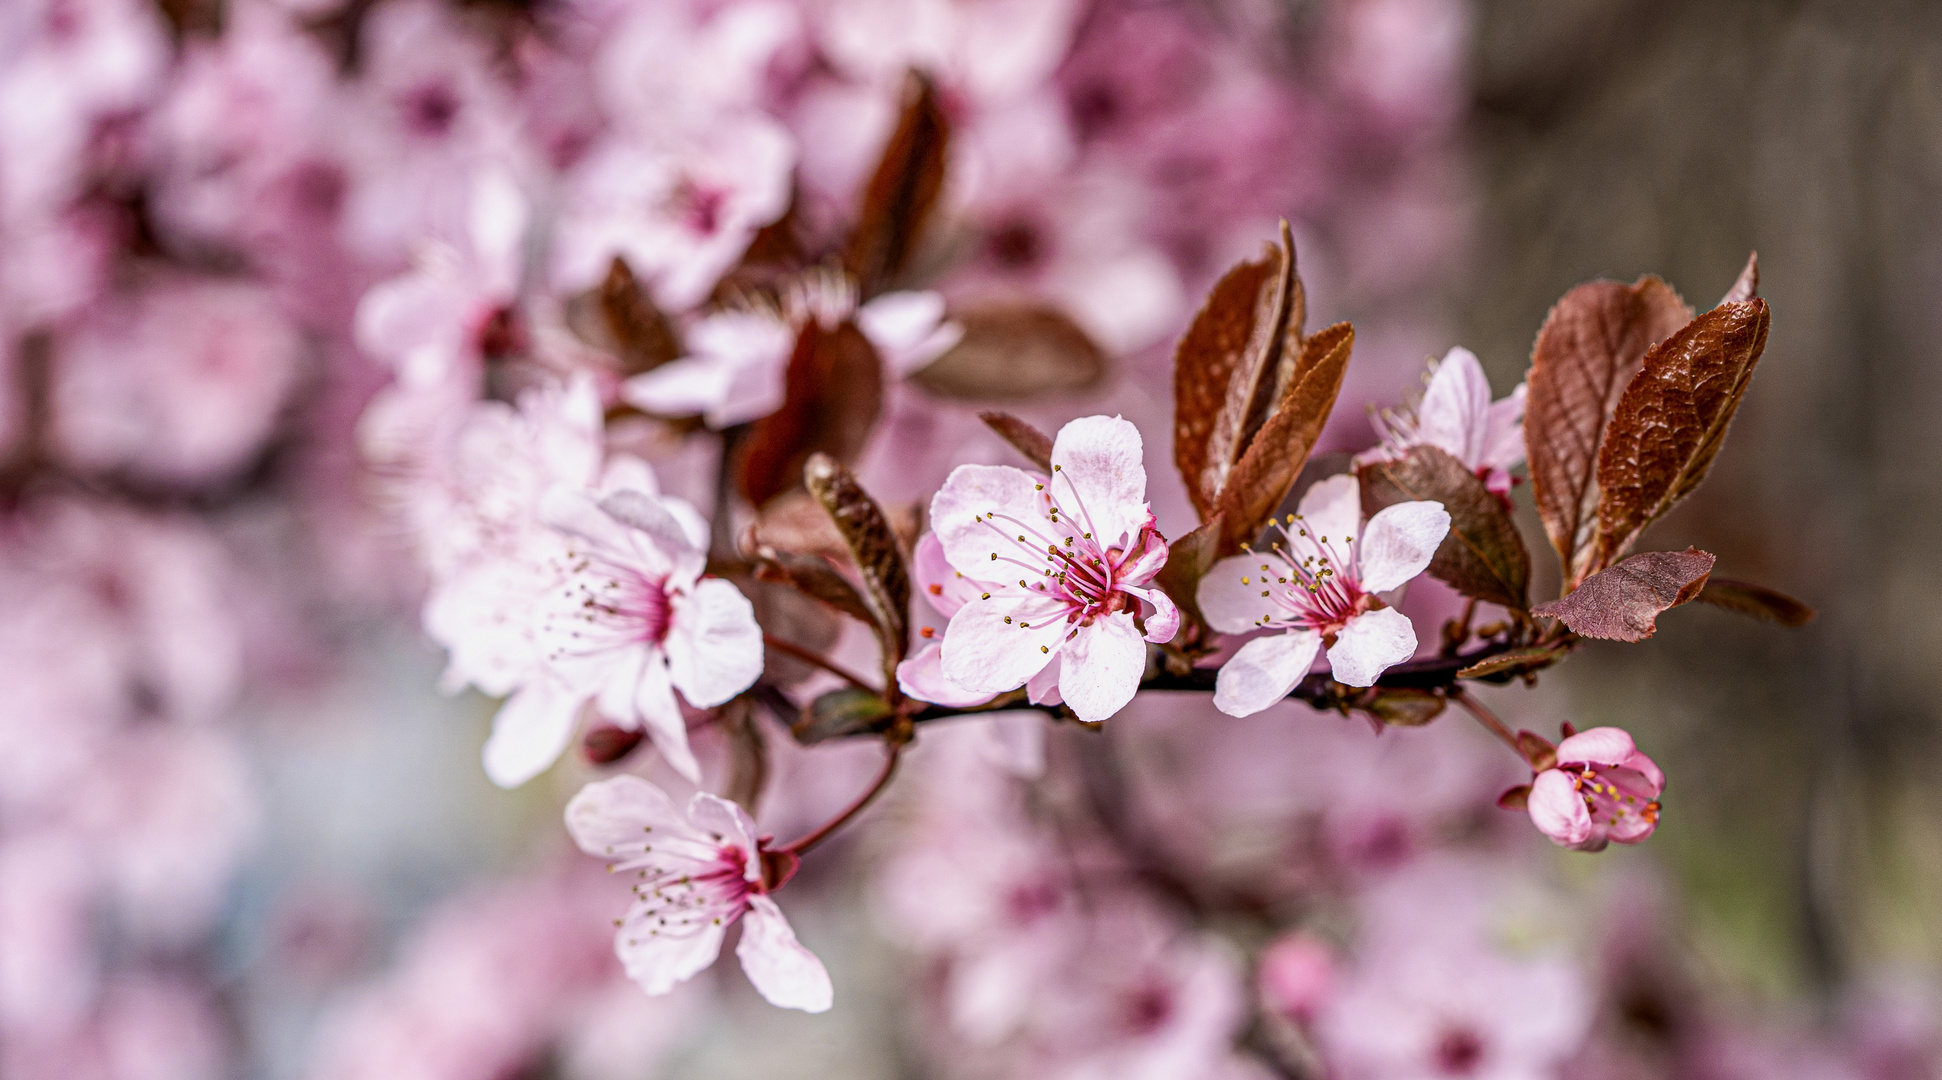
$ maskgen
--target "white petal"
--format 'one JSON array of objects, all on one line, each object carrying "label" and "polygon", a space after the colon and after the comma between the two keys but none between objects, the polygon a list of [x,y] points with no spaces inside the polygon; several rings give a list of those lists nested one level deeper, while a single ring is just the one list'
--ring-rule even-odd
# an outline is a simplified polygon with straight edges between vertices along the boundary
[{"label": "white petal", "polygon": [[1387,592],[1413,579],[1426,569],[1449,531],[1451,518],[1441,503],[1429,501],[1413,501],[1390,505],[1370,519],[1357,546],[1358,578],[1361,589],[1373,593]]},{"label": "white petal", "polygon": [[640,534],[633,546],[638,550],[644,546],[643,541],[653,549],[646,560],[651,567],[658,559],[670,562],[693,547],[686,529],[660,498],[637,491],[623,490],[608,495],[599,500],[599,507],[610,517]]},{"label": "white petal", "polygon": [[1361,511],[1359,486],[1354,475],[1345,473],[1316,482],[1304,494],[1296,510],[1302,519],[1296,527],[1304,529],[1318,542],[1325,538],[1333,562],[1339,567],[1351,566],[1353,549],[1348,540],[1360,535]]},{"label": "white petal", "polygon": [[616,520],[601,508],[600,501],[587,491],[570,485],[556,484],[548,489],[541,498],[538,513],[540,520],[549,527],[585,542],[610,557],[632,558],[634,546],[629,538],[627,526]]},{"label": "white petal", "polygon": [[799,943],[792,929],[772,899],[759,895],[751,898],[749,911],[744,915],[742,935],[736,953],[751,984],[773,1005],[816,1013],[827,1011],[833,1003],[833,987],[825,967],[815,955]]},{"label": "white petal", "polygon": [[1475,355],[1466,349],[1457,346],[1449,351],[1438,366],[1416,410],[1418,437],[1420,441],[1444,450],[1473,470],[1480,464],[1484,448],[1491,400],[1488,381]]},{"label": "white petal", "polygon": [[1570,777],[1555,768],[1539,773],[1534,781],[1527,802],[1527,810],[1536,826],[1556,843],[1567,846],[1582,844],[1590,837],[1593,827],[1592,818]]},{"label": "white petal", "polygon": [[1197,587],[1197,603],[1210,626],[1223,633],[1236,634],[1258,629],[1262,618],[1283,614],[1271,597],[1261,595],[1267,590],[1261,569],[1261,556],[1241,555],[1218,560],[1201,579]]},{"label": "white petal", "polygon": [[718,410],[727,400],[736,374],[734,369],[715,361],[696,357],[687,357],[668,362],[642,374],[631,377],[621,384],[619,393],[623,401],[649,414],[671,417],[703,415]]},{"label": "white petal", "polygon": [[1137,691],[1146,666],[1146,644],[1129,611],[1095,619],[1090,627],[1081,627],[1062,651],[1059,690],[1067,706],[1083,721],[1093,723],[1107,719],[1129,703]]},{"label": "white petal", "polygon": [[1024,471],[1007,466],[963,465],[954,469],[931,503],[931,525],[952,567],[966,574],[991,574],[1008,565],[1001,560],[1024,557],[1036,565],[1042,556],[1042,546],[1033,546],[1028,554],[1013,539],[1022,529],[982,519],[991,514],[1049,528],[1045,497],[1038,489],[1038,480]]},{"label": "white petal", "polygon": [[1524,439],[1523,422],[1526,406],[1527,386],[1521,382],[1508,396],[1490,406],[1482,459],[1478,466],[1509,471],[1524,462],[1526,454]]},{"label": "white petal", "polygon": [[1064,702],[1059,690],[1059,680],[1062,668],[1060,653],[1053,653],[1050,662],[1026,682],[1027,700],[1036,705],[1058,705]]},{"label": "white petal", "polygon": [[1158,587],[1146,589],[1129,589],[1125,591],[1140,598],[1153,607],[1154,611],[1143,618],[1146,629],[1146,641],[1158,644],[1170,642],[1177,634],[1180,622],[1180,614],[1178,608],[1164,590]]},{"label": "white petal", "polygon": [[1299,629],[1257,638],[1246,643],[1219,671],[1213,703],[1223,712],[1233,716],[1247,716],[1261,711],[1284,699],[1309,671],[1321,644],[1320,635],[1313,630]]},{"label": "white petal", "polygon": [[524,242],[528,220],[526,201],[513,180],[502,168],[485,170],[474,183],[470,209],[470,238],[473,249],[493,287],[509,292],[516,287],[524,252]]},{"label": "white petal", "polygon": [[[687,811],[687,818],[692,827],[710,834],[721,842],[734,845],[752,856],[759,849],[756,827],[745,811],[736,803],[707,792],[698,792],[691,798]],[[761,870],[758,859],[750,858],[745,865],[746,877],[751,881],[760,880]]]},{"label": "white petal", "polygon": [[919,369],[956,344],[963,336],[962,326],[944,322],[945,302],[938,293],[926,291],[904,291],[884,294],[861,306],[856,313],[856,324],[878,349],[889,371],[900,377]]},{"label": "white petal", "polygon": [[1410,658],[1417,648],[1417,639],[1410,620],[1394,608],[1381,608],[1365,612],[1350,619],[1340,632],[1334,645],[1328,649],[1332,678],[1349,686],[1371,686],[1385,669]]},{"label": "white petal", "polygon": [[1068,515],[1084,523],[1101,545],[1112,546],[1132,543],[1150,517],[1145,501],[1146,480],[1141,437],[1135,425],[1119,417],[1096,416],[1079,418],[1066,424],[1056,436],[1051,458],[1055,470],[1049,490],[1063,517]]},{"label": "white petal", "polygon": [[941,659],[941,641],[933,640],[926,643],[897,666],[898,685],[905,694],[918,700],[956,708],[970,707],[990,700],[993,695],[975,693],[964,690],[944,678]]},{"label": "white petal", "polygon": [[671,596],[671,621],[664,645],[674,686],[695,706],[707,709],[724,703],[752,685],[764,669],[762,632],[749,601],[730,581],[708,577],[697,582],[688,592]]},{"label": "white petal", "polygon": [[541,676],[528,683],[505,701],[495,715],[491,734],[485,744],[482,755],[485,771],[494,784],[507,789],[516,788],[550,767],[570,743],[578,711],[586,696],[573,693],[553,679]]},{"label": "white petal", "polygon": [[963,607],[947,624],[940,654],[945,678],[970,692],[996,694],[1021,687],[1047,664],[1058,651],[1067,630],[1063,604],[1045,598],[1015,595],[995,595],[990,599],[974,600]]},{"label": "white petal", "polygon": [[569,802],[565,812],[566,827],[581,849],[591,855],[604,856],[614,846],[639,843],[649,828],[657,832],[671,832],[686,836],[692,833],[684,817],[661,788],[637,776],[623,774],[588,784]]},{"label": "white petal", "polygon": [[628,976],[650,995],[665,994],[711,965],[719,955],[726,925],[704,925],[690,933],[680,934],[658,933],[658,916],[636,904],[616,934],[616,951]]},{"label": "white petal", "polygon": [[675,771],[693,783],[700,784],[700,769],[688,742],[685,719],[673,693],[667,662],[656,652],[642,662],[634,689],[633,711],[657,750]]}]

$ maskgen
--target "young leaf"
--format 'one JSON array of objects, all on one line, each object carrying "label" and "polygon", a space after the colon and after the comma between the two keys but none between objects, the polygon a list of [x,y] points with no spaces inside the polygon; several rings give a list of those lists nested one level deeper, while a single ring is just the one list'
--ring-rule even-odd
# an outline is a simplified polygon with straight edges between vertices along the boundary
[{"label": "young leaf", "polygon": [[623,258],[616,255],[598,292],[600,307],[606,329],[616,347],[624,375],[630,376],[650,370],[681,356],[684,350],[675,329],[639,282]]},{"label": "young leaf", "polygon": [[1525,430],[1533,494],[1547,534],[1558,553],[1567,585],[1574,585],[1587,574],[1599,498],[1596,462],[1608,420],[1648,350],[1692,320],[1692,312],[1672,289],[1658,278],[1648,276],[1629,286],[1611,281],[1590,282],[1572,289],[1552,308],[1536,338],[1529,375]]},{"label": "young leaf", "polygon": [[1520,730],[1515,737],[1519,751],[1534,772],[1541,772],[1557,766],[1556,746],[1547,739],[1528,730]]},{"label": "young leaf", "polygon": [[1817,613],[1813,608],[1783,593],[1754,584],[1726,579],[1710,578],[1697,598],[1702,602],[1789,627],[1799,627],[1813,620]]},{"label": "young leaf", "polygon": [[1341,386],[1352,350],[1355,333],[1349,323],[1335,324],[1306,339],[1289,377],[1289,387],[1232,471],[1216,505],[1224,520],[1221,554],[1230,554],[1254,540],[1267,520],[1286,497],[1302,469],[1331,412]]},{"label": "young leaf", "polygon": [[963,336],[951,349],[911,375],[909,380],[938,395],[973,401],[1016,401],[1081,393],[1098,386],[1108,369],[1105,353],[1070,317],[1056,307],[1030,302],[1004,302],[953,310],[952,317],[963,329]]},{"label": "young leaf", "polygon": [[756,576],[761,580],[788,585],[842,613],[870,625],[875,626],[875,614],[850,582],[821,556],[779,550],[770,546],[757,544],[749,553],[756,567]]},{"label": "young leaf", "polygon": [[1270,395],[1279,395],[1288,379],[1281,363],[1287,344],[1289,315],[1300,286],[1293,270],[1292,247],[1267,247],[1260,261],[1236,264],[1216,285],[1175,349],[1175,458],[1201,520],[1210,519],[1232,468],[1248,447],[1248,437],[1266,420]]},{"label": "young leaf", "polygon": [[1481,660],[1458,671],[1456,676],[1461,679],[1477,679],[1496,682],[1507,681],[1513,677],[1545,668],[1555,663],[1563,653],[1559,650],[1547,647],[1527,647],[1512,650]]},{"label": "young leaf", "polygon": [[1722,306],[1700,316],[1668,340],[1654,347],[1620,398],[1599,453],[1597,535],[1591,565],[1603,567],[1632,547],[1643,530],[1701,483],[1718,450],[1764,348],[1769,323],[1766,302],[1757,299]]},{"label": "young leaf", "polygon": [[1392,504],[1423,499],[1441,503],[1451,518],[1451,527],[1427,571],[1469,597],[1521,611],[1527,607],[1530,556],[1504,505],[1473,472],[1449,454],[1434,446],[1420,445],[1396,461],[1367,463],[1357,469],[1365,515],[1371,516]]},{"label": "young leaf", "polygon": [[1714,563],[1714,555],[1690,548],[1685,552],[1649,552],[1635,555],[1592,575],[1563,599],[1534,607],[1534,614],[1559,618],[1574,632],[1587,637],[1636,642],[1651,636],[1656,630],[1656,618],[1661,612],[1698,598]]},{"label": "young leaf", "polygon": [[1531,790],[1531,784],[1521,784],[1506,790],[1500,794],[1497,800],[1497,804],[1501,809],[1517,811],[1525,811],[1528,806],[1528,801]]},{"label": "young leaf", "polygon": [[906,266],[942,188],[951,129],[931,80],[914,70],[906,78],[902,115],[864,192],[858,218],[844,259],[865,300],[883,291]]},{"label": "young leaf", "polygon": [[1049,473],[1051,468],[1050,457],[1053,446],[1052,439],[1027,422],[1008,413],[997,411],[983,411],[978,414],[982,421],[1041,471]]},{"label": "young leaf", "polygon": [[878,633],[887,687],[896,687],[896,665],[903,659],[907,643],[910,582],[905,556],[887,517],[844,466],[826,454],[811,455],[803,470],[809,492],[821,503],[845,539],[865,586],[862,595]]},{"label": "young leaf", "polygon": [[841,461],[853,461],[865,444],[881,410],[883,397],[882,365],[874,345],[849,321],[826,331],[813,319],[802,328],[785,374],[785,403],[774,413],[755,422],[746,441],[740,471],[742,491],[756,507],[799,484],[804,463],[812,453],[824,452]]},{"label": "young leaf", "polygon": [[1157,583],[1184,613],[1197,623],[1205,623],[1197,605],[1198,583],[1218,557],[1222,525],[1218,511],[1215,517],[1171,542],[1167,561],[1155,579]]},{"label": "young leaf", "polygon": [[1720,302],[1720,306],[1746,301],[1755,298],[1758,294],[1759,275],[1757,257],[1757,252],[1752,252],[1737,280]]},{"label": "young leaf", "polygon": [[872,733],[888,727],[894,714],[890,706],[877,694],[853,687],[845,687],[824,693],[803,709],[800,717],[790,730],[801,745],[814,745],[828,740]]}]

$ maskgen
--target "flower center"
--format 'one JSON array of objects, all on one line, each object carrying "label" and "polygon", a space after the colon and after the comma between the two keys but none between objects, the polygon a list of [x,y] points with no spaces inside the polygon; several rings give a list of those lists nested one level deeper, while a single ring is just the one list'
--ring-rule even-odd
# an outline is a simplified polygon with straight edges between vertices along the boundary
[{"label": "flower center", "polygon": [[1349,619],[1370,607],[1370,599],[1360,586],[1355,569],[1355,539],[1351,534],[1333,538],[1312,533],[1303,517],[1291,514],[1285,523],[1273,526],[1282,538],[1271,543],[1270,552],[1253,552],[1261,557],[1258,573],[1242,577],[1243,585],[1257,586],[1269,609],[1258,622],[1265,627],[1297,626],[1332,634],[1339,631]]},{"label": "flower center", "polygon": [[1437,1071],[1445,1075],[1458,1076],[1470,1075],[1476,1072],[1484,1057],[1485,1047],[1478,1034],[1466,1027],[1453,1027],[1445,1031],[1440,1037],[1434,1049],[1435,1064]]},{"label": "flower center", "polygon": [[1560,763],[1559,768],[1573,779],[1574,788],[1583,799],[1594,823],[1608,826],[1629,818],[1642,820],[1656,826],[1661,808],[1643,775],[1632,769],[1584,763]]},{"label": "flower center", "polygon": [[552,618],[566,625],[554,627],[573,646],[557,650],[582,655],[643,645],[660,646],[666,637],[670,621],[670,599],[663,580],[654,579],[634,569],[594,557],[581,557],[564,587],[566,599]]},{"label": "flower center", "polygon": [[[991,560],[1019,567],[1028,575],[1017,580],[1018,588],[1063,602],[1068,623],[1083,624],[1131,606],[1131,598],[1123,592],[1119,571],[1129,559],[1128,549],[1107,545],[1108,539],[1096,535],[1080,494],[1056,464],[1051,480],[1038,484],[1037,514],[1025,520],[995,510],[977,518],[1002,539],[998,550],[991,552]],[[1064,478],[1076,514],[1058,506],[1050,488]],[[1140,551],[1145,539],[1144,532],[1131,550]]]}]

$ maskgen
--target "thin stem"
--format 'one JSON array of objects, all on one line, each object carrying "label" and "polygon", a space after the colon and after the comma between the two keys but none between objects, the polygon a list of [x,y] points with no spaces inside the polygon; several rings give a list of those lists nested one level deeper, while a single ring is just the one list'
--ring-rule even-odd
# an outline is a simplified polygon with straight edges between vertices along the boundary
[{"label": "thin stem", "polygon": [[1486,728],[1523,758],[1523,751],[1519,745],[1516,737],[1498,717],[1471,695],[1459,687],[1451,690],[1449,696],[1462,706]]},{"label": "thin stem", "polygon": [[880,692],[878,688],[869,684],[861,678],[829,660],[792,643],[765,632],[763,638],[766,646],[831,673],[858,688],[875,693]]},{"label": "thin stem", "polygon": [[887,742],[884,762],[879,772],[869,787],[845,809],[810,833],[783,846],[780,850],[800,856],[808,852],[870,805],[887,787],[900,759],[903,744],[899,742]]}]

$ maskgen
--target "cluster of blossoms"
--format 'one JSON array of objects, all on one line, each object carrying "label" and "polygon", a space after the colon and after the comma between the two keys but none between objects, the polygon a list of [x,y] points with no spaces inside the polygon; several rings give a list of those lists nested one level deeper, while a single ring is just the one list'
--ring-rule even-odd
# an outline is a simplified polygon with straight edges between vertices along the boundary
[{"label": "cluster of blossoms", "polygon": [[[0,718],[0,1075],[115,1080],[232,1075],[289,1052],[309,1077],[628,1080],[657,1067],[745,992],[704,975],[730,947],[755,994],[788,1010],[838,1011],[867,965],[826,926],[840,895],[818,862],[851,868],[918,975],[908,996],[926,1062],[952,1076],[1219,1078],[1295,1072],[1349,1077],[1630,1075],[1596,1022],[1628,988],[1571,961],[1559,904],[1518,906],[1545,878],[1507,805],[1559,846],[1589,851],[1650,836],[1666,778],[1622,730],[1512,734],[1455,678],[1460,666],[1555,662],[1586,633],[1507,594],[1459,599],[1450,553],[1541,470],[1524,446],[1539,376],[1496,401],[1475,355],[1451,349],[1408,403],[1390,401],[1427,339],[1358,353],[1376,444],[1301,489],[1300,458],[1367,445],[1328,381],[1286,239],[1275,325],[1241,336],[1288,350],[1224,392],[1222,478],[1246,474],[1272,505],[1150,467],[1184,406],[1155,394],[1197,297],[1287,217],[1333,306],[1403,315],[1462,230],[1452,154],[1465,14],[1457,0],[1330,0],[1291,17],[1278,3],[1112,0],[224,0],[23,0],[0,14]],[[445,653],[441,690],[492,699],[482,769],[559,825],[546,776],[570,785],[565,832],[583,853],[433,906],[381,979],[329,1003],[323,1037],[292,1051],[230,1045],[264,1023],[228,974],[257,920],[264,875],[234,880],[278,793],[254,782],[244,714],[354,672],[353,643],[379,620],[414,621]],[[821,846],[891,790],[878,860]],[[1518,750],[1515,763],[1456,726],[1389,732],[1459,704]],[[1706,1062],[1727,1037],[1694,1028],[1671,1058]],[[1070,419],[1049,438],[983,404]],[[1886,1061],[1921,1039],[1917,1024],[1871,1043]],[[1566,575],[1582,591],[1598,574],[1575,550]],[[1448,458],[1440,488],[1409,471]],[[1267,430],[1292,449],[1246,455]]]}]

